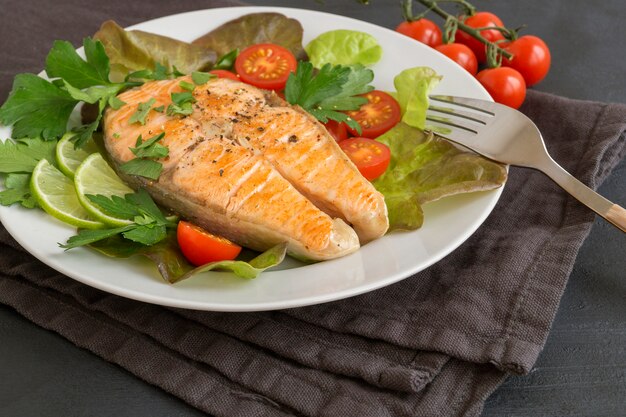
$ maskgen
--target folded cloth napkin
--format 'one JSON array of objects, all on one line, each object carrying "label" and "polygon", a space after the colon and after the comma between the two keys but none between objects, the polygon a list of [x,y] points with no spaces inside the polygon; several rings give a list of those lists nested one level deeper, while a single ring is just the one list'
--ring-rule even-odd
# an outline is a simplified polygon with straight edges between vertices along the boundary
[{"label": "folded cloth napkin", "polygon": [[[452,254],[426,270],[393,285],[361,296],[315,306],[279,311],[251,313],[214,313],[167,308],[126,299],[88,287],[52,270],[25,252],[1,226],[0,230],[0,300],[39,325],[53,331],[210,414],[229,416],[474,416],[480,414],[485,398],[511,373],[528,373],[541,351],[577,253],[592,224],[594,215],[537,171],[511,167],[508,183],[496,208],[479,230]],[[584,183],[597,188],[626,153],[626,105],[577,101],[531,91],[522,109],[538,125],[554,158]],[[72,40],[97,29],[98,23],[116,13],[102,10],[78,22],[80,27],[56,37]],[[34,71],[41,66],[45,53],[20,67],[17,58],[5,49],[0,59],[10,63],[6,68]],[[3,101],[10,88],[10,75],[3,70],[0,88],[0,97]],[[125,17],[142,16],[147,15],[129,2]],[[183,5],[162,5],[160,15],[181,11]],[[184,2],[186,9],[206,7],[207,2]]]}]

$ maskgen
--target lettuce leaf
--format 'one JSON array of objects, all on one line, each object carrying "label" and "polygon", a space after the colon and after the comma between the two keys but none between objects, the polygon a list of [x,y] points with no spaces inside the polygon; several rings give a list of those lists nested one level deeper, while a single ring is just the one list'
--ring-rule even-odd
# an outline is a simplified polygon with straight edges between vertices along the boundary
[{"label": "lettuce leaf", "polygon": [[419,228],[423,223],[422,205],[428,202],[437,200],[443,197],[457,194],[494,189],[500,187],[506,181],[507,173],[504,165],[486,159],[474,153],[460,150],[449,142],[431,133],[427,133],[402,122],[377,139],[391,148],[391,160],[387,171],[372,184],[384,195],[389,214],[390,230],[411,230]]},{"label": "lettuce leaf", "polygon": [[360,64],[366,66],[372,65],[379,61],[382,55],[382,49],[375,38],[372,35],[362,32],[350,30],[334,30],[323,33],[309,43],[305,48],[310,60],[316,68],[321,68],[324,64],[329,63],[333,65],[349,65]]},{"label": "lettuce leaf", "polygon": [[146,257],[152,261],[165,281],[171,284],[187,279],[197,274],[211,270],[229,271],[242,278],[251,279],[256,278],[261,272],[282,262],[286,253],[286,243],[278,244],[248,261],[240,260],[214,262],[195,268],[188,262],[179,249],[175,231],[169,231],[167,237],[158,243],[151,246],[147,246],[116,236],[90,244],[89,246],[102,254],[115,258],[128,258],[132,256],[139,255]]},{"label": "lettuce leaf", "polygon": [[215,51],[198,45],[194,45],[167,37],[136,30],[126,31],[114,22],[110,20],[105,22],[94,36],[94,39],[101,41],[110,60],[111,71],[110,76],[111,80],[120,81],[129,73],[140,70],[156,68],[157,64],[163,65],[170,72],[175,70],[187,74],[193,71],[201,71],[210,69],[217,59],[218,55]]},{"label": "lettuce leaf", "polygon": [[394,95],[400,106],[403,114],[402,121],[410,126],[421,129],[425,129],[426,115],[426,111],[428,107],[428,96],[430,92],[442,78],[432,69],[428,67],[414,67],[403,71],[394,78],[394,85],[397,91]]},{"label": "lettuce leaf", "polygon": [[252,13],[228,22],[197,39],[191,43],[196,46],[200,46],[216,52],[218,56],[222,56],[236,49],[243,49],[251,45],[262,43],[274,43],[289,49],[299,61],[307,58],[302,45],[303,29],[301,24],[295,19],[290,18],[278,13]]}]

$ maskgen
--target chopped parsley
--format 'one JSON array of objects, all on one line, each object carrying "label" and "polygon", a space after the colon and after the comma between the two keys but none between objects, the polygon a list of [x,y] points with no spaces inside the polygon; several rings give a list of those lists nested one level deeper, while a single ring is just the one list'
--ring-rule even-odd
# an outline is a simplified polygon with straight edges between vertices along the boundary
[{"label": "chopped parsley", "polygon": [[192,92],[194,90],[195,86],[194,84],[184,81],[179,82],[179,86],[185,90]]},{"label": "chopped parsley", "polygon": [[164,136],[165,133],[161,133],[143,141],[141,134],[137,139],[135,146],[130,148],[131,152],[137,157],[120,165],[120,169],[127,174],[140,176],[155,180],[158,179],[163,169],[162,164],[154,160],[168,156],[169,152],[168,148],[158,143]]},{"label": "chopped parsley", "polygon": [[169,149],[165,146],[158,143],[165,135],[163,132],[150,138],[143,142],[141,134],[137,139],[135,148],[131,147],[130,149],[136,157],[141,158],[157,158],[166,157],[169,153]]},{"label": "chopped parsley", "polygon": [[204,72],[192,72],[191,77],[192,77],[192,81],[197,85],[201,85],[205,84],[211,79],[216,78],[216,75]]},{"label": "chopped parsley", "polygon": [[167,107],[166,114],[170,116],[175,114],[184,115],[189,115],[193,113],[193,109],[192,104],[196,101],[191,92],[185,91],[186,92],[171,93],[172,104]]},{"label": "chopped parsley", "polygon": [[239,49],[234,49],[227,53],[222,56],[218,59],[213,67],[213,69],[231,70],[233,67],[236,59],[239,54]]},{"label": "chopped parsley", "polygon": [[143,102],[139,103],[137,107],[137,111],[130,116],[129,121],[130,124],[136,123],[140,123],[141,125],[145,125],[147,116],[152,107],[156,102],[156,98],[150,98],[147,102]]}]

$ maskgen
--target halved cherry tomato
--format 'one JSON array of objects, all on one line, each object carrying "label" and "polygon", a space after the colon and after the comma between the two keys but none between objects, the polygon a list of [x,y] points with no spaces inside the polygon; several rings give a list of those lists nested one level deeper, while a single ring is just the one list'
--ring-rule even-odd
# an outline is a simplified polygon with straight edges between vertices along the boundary
[{"label": "halved cherry tomato", "polygon": [[496,102],[503,104],[516,109],[523,103],[526,95],[526,87],[524,79],[520,73],[513,68],[505,67],[498,67],[485,69],[479,72],[476,76],[477,80],[482,84]]},{"label": "halved cherry tomato", "polygon": [[[500,27],[504,27],[503,23],[499,17],[492,13],[488,12],[478,12],[473,15],[468,17],[463,20],[465,24],[473,28]],[[475,54],[480,64],[486,61],[486,46],[482,43],[467,33],[460,29],[456,31],[455,42],[467,45]],[[489,41],[494,42],[500,41],[504,39],[502,32],[496,29],[486,29],[480,31],[480,34]]]},{"label": "halved cherry tomato", "polygon": [[224,238],[212,234],[199,227],[184,221],[180,221],[177,228],[177,240],[183,254],[193,265],[199,266],[210,262],[235,259],[239,254],[242,248],[234,243]]},{"label": "halved cherry tomato", "polygon": [[478,66],[477,59],[473,51],[465,45],[457,43],[450,43],[448,44],[443,44],[436,47],[435,49],[454,61],[466,70],[472,75],[476,75]]},{"label": "halved cherry tomato", "polygon": [[295,56],[287,49],[281,46],[267,43],[253,45],[240,52],[235,61],[235,69],[237,73],[242,81],[257,87],[270,90],[280,90],[284,88],[290,73],[296,70],[297,64]]},{"label": "halved cherry tomato", "polygon": [[429,46],[434,47],[442,44],[442,31],[435,23],[428,19],[424,18],[412,21],[406,21],[402,22],[396,27],[396,31],[412,38]]},{"label": "halved cherry tomato", "polygon": [[241,81],[237,74],[234,73],[230,71],[221,69],[216,69],[218,70],[213,70],[209,71],[210,74],[214,74],[215,75],[219,78],[224,78],[231,79],[237,81]]},{"label": "halved cherry tomato", "polygon": [[[368,101],[357,110],[353,111],[348,111],[347,114],[361,126],[361,130],[360,136],[369,138],[375,138],[383,134],[397,124],[401,118],[401,111],[400,106],[394,98],[385,92],[377,90],[361,95],[361,97],[365,97]],[[353,136],[359,136],[357,131],[349,127],[348,129]]]},{"label": "halved cherry tomato", "polygon": [[339,142],[339,145],[344,151],[356,166],[361,174],[367,179],[371,181],[377,178],[385,172],[389,164],[391,154],[388,146],[373,139],[361,137],[354,137]]},{"label": "halved cherry tomato", "polygon": [[513,68],[520,72],[524,78],[527,86],[531,86],[541,81],[547,74],[549,70],[551,62],[551,57],[549,49],[543,40],[538,37],[531,35],[526,35],[507,43],[501,45],[504,49],[513,54],[514,58],[511,60],[503,58],[502,65]]},{"label": "halved cherry tomato", "polygon": [[340,123],[334,120],[330,120],[326,123],[323,124],[327,130],[333,137],[335,141],[339,142],[348,138],[348,129],[346,124],[342,122]]}]

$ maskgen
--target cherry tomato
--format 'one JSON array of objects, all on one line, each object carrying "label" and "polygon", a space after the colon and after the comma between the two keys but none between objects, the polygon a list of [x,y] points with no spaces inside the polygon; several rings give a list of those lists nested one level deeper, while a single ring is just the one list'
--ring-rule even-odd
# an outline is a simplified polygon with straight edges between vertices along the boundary
[{"label": "cherry tomato", "polygon": [[219,78],[224,78],[231,79],[237,81],[241,81],[237,74],[227,70],[217,69],[218,70],[213,70],[209,71],[210,74],[214,74],[215,75]]},{"label": "cherry tomato", "polygon": [[[371,138],[375,138],[383,134],[397,124],[401,118],[401,111],[400,106],[394,98],[385,92],[377,90],[374,90],[361,96],[367,98],[368,102],[361,106],[358,110],[352,111],[346,113],[361,126],[361,131],[360,136]],[[349,127],[348,128],[350,132],[354,137],[360,134],[355,130]]]},{"label": "cherry tomato", "polygon": [[503,58],[502,65],[513,68],[520,72],[524,78],[527,86],[531,86],[541,81],[547,74],[549,70],[551,62],[551,56],[548,48],[544,41],[535,36],[529,35],[525,35],[507,44],[503,44],[503,48],[515,56],[512,60]]},{"label": "cherry tomato", "polygon": [[199,227],[184,221],[180,221],[177,228],[177,240],[183,254],[193,265],[199,266],[210,262],[235,259],[241,251],[241,247],[224,238],[212,234]]},{"label": "cherry tomato", "polygon": [[257,44],[249,47],[240,52],[235,62],[235,69],[242,81],[260,88],[271,90],[280,90],[284,88],[290,73],[296,70],[297,64],[296,59],[292,53],[284,47],[273,44]]},{"label": "cherry tomato", "polygon": [[485,88],[496,102],[509,106],[516,109],[523,103],[526,95],[526,87],[524,79],[520,73],[514,69],[507,67],[500,67],[496,68],[485,69],[479,72],[476,76],[478,80]]},{"label": "cherry tomato", "polygon": [[372,139],[361,137],[354,137],[338,142],[340,146],[356,166],[361,174],[367,179],[371,181],[377,178],[385,172],[389,164],[391,155],[390,150],[387,145]]},{"label": "cherry tomato", "polygon": [[402,22],[396,27],[396,31],[423,43],[431,47],[435,47],[442,44],[442,31],[435,23],[428,19],[424,18],[413,21],[406,21]]},{"label": "cherry tomato", "polygon": [[[479,12],[464,19],[463,22],[467,25],[473,28],[494,27],[505,27],[499,17],[489,12]],[[486,45],[485,45],[460,29],[456,31],[455,42],[464,44],[470,48],[473,51],[477,58],[479,63],[484,63],[486,60]],[[487,29],[479,31],[483,37],[492,42],[503,40],[505,38],[500,30]]]},{"label": "cherry tomato", "polygon": [[348,129],[346,124],[342,122],[340,123],[334,120],[330,120],[326,123],[323,124],[327,130],[333,137],[335,141],[339,142],[348,138]]},{"label": "cherry tomato", "polygon": [[478,66],[477,58],[472,50],[464,44],[456,43],[452,43],[448,44],[443,44],[434,48],[454,61],[466,70],[472,75],[476,75]]}]

